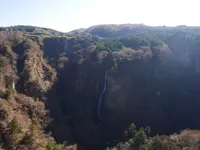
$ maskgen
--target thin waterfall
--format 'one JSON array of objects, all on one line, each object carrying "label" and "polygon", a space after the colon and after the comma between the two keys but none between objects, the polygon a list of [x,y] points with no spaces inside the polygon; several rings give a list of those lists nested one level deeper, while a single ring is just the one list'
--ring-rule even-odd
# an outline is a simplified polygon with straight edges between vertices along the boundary
[{"label": "thin waterfall", "polygon": [[106,71],[104,78],[104,87],[102,92],[100,96],[100,98],[98,104],[98,117],[100,120],[101,116],[101,111],[102,99],[107,87],[106,83],[108,83],[106,81],[107,77],[107,73],[111,70],[107,70],[109,71]]}]

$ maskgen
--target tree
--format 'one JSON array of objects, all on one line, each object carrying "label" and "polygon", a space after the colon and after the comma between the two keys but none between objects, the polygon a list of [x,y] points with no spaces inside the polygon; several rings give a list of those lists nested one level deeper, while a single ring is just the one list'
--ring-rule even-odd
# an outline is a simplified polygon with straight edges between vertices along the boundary
[{"label": "tree", "polygon": [[130,139],[135,137],[136,129],[136,127],[134,123],[130,124],[128,128],[124,131],[122,138],[122,142],[123,140],[124,142],[129,140]]},{"label": "tree", "polygon": [[4,70],[2,69],[7,66],[9,64],[9,60],[5,57],[1,55],[0,56],[0,72]]},{"label": "tree", "polygon": [[145,133],[143,128],[140,128],[136,133],[135,135],[134,144],[136,147],[141,147],[139,146],[143,145],[147,143],[147,135]]},{"label": "tree", "polygon": [[122,48],[122,44],[119,40],[113,39],[105,39],[97,43],[96,44],[96,50],[99,51],[111,51],[109,52],[114,51],[118,51]]},{"label": "tree", "polygon": [[136,127],[134,123],[130,124],[127,130],[128,130],[128,137],[131,138],[135,137],[136,129]]}]

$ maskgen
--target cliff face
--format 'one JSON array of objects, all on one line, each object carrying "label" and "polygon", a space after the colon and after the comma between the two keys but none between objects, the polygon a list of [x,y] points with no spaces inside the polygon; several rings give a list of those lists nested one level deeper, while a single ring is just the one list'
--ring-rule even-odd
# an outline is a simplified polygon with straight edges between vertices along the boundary
[{"label": "cliff face", "polygon": [[[90,143],[91,148],[100,147],[105,143],[114,139],[120,139],[123,129],[127,127],[132,121],[136,122],[139,126],[151,126],[154,133],[170,133],[177,132],[182,129],[189,128],[198,128],[199,122],[190,115],[195,116],[198,114],[198,106],[199,108],[198,98],[199,82],[198,71],[193,69],[192,59],[188,62],[184,61],[180,61],[174,53],[170,49],[163,46],[163,50],[159,55],[160,60],[155,65],[155,61],[150,57],[139,60],[132,60],[122,59],[116,62],[110,61],[115,59],[116,53],[108,53],[106,57],[99,59],[99,53],[93,59],[94,53],[88,54],[88,59],[81,64],[71,63],[66,64],[64,71],[59,78],[56,88],[57,90],[56,94],[60,104],[57,104],[58,108],[62,108],[58,114],[61,114],[70,119],[70,125],[69,130],[72,132],[74,139],[84,144]],[[103,99],[101,120],[98,120],[97,115],[97,107],[104,84],[104,80],[105,72],[113,67],[116,63],[117,65],[116,70],[108,73],[107,78],[107,88]],[[64,134],[59,133],[55,130],[57,138],[65,139]],[[53,126],[60,130],[63,123],[57,127]],[[191,112],[191,107],[195,111]],[[64,131],[67,126],[63,126]],[[186,54],[179,54],[184,56]],[[54,107],[55,103],[51,106]]]},{"label": "cliff face", "polygon": [[[186,128],[199,129],[200,123],[197,118],[199,114],[199,93],[200,89],[199,60],[199,46],[200,40],[198,35],[194,34],[194,30],[189,28],[190,32],[182,32],[186,29],[181,28],[177,33],[177,28],[173,30],[170,28],[165,29],[161,28],[155,28],[126,26],[120,27],[111,26],[105,28],[110,32],[104,31],[110,37],[116,37],[113,39],[104,39],[100,28],[93,27],[85,30],[75,36],[57,32],[53,30],[39,29],[28,28],[22,32],[11,29],[0,32],[0,94],[2,105],[7,113],[8,117],[3,117],[2,120],[7,126],[12,120],[13,116],[23,116],[26,123],[20,128],[28,128],[19,136],[17,141],[13,142],[15,146],[20,144],[20,142],[28,132],[34,132],[28,127],[37,123],[40,127],[37,133],[34,137],[43,136],[49,131],[53,134],[41,139],[40,146],[45,148],[49,146],[63,146],[54,144],[52,137],[59,143],[66,141],[68,145],[73,144],[77,144],[82,149],[104,149],[105,143],[114,140],[121,140],[122,133],[130,123],[134,122],[139,126],[150,126],[152,129],[152,135],[158,134],[170,134]],[[98,106],[102,92],[105,86],[106,79],[106,88],[102,100],[102,104],[98,111]],[[127,36],[128,31],[132,31],[135,35]],[[97,113],[100,110],[101,116],[99,119]],[[35,147],[33,143],[28,146]],[[75,149],[76,146],[70,146]],[[37,111],[45,110],[41,112]]]}]

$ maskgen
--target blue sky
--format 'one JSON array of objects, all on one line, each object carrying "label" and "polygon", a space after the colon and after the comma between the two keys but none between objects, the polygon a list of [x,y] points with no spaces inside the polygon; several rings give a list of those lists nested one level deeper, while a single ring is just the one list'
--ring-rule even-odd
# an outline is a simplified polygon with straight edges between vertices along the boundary
[{"label": "blue sky", "polygon": [[199,0],[1,0],[0,17],[0,26],[25,25],[29,25],[45,27],[52,28],[64,32],[79,28],[83,28],[99,24],[111,24],[134,23],[141,23],[154,26],[163,25],[171,26],[182,25],[200,26],[200,21],[199,17],[200,13],[200,9],[199,8],[200,4]]}]

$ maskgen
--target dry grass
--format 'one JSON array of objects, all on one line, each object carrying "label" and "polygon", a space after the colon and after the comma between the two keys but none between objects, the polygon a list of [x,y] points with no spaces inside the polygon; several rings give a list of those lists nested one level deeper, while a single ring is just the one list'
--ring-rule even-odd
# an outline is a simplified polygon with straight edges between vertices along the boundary
[{"label": "dry grass", "polygon": [[200,130],[191,130],[187,129],[185,130],[184,130],[180,133],[183,135],[190,135],[199,134],[200,136]]}]

